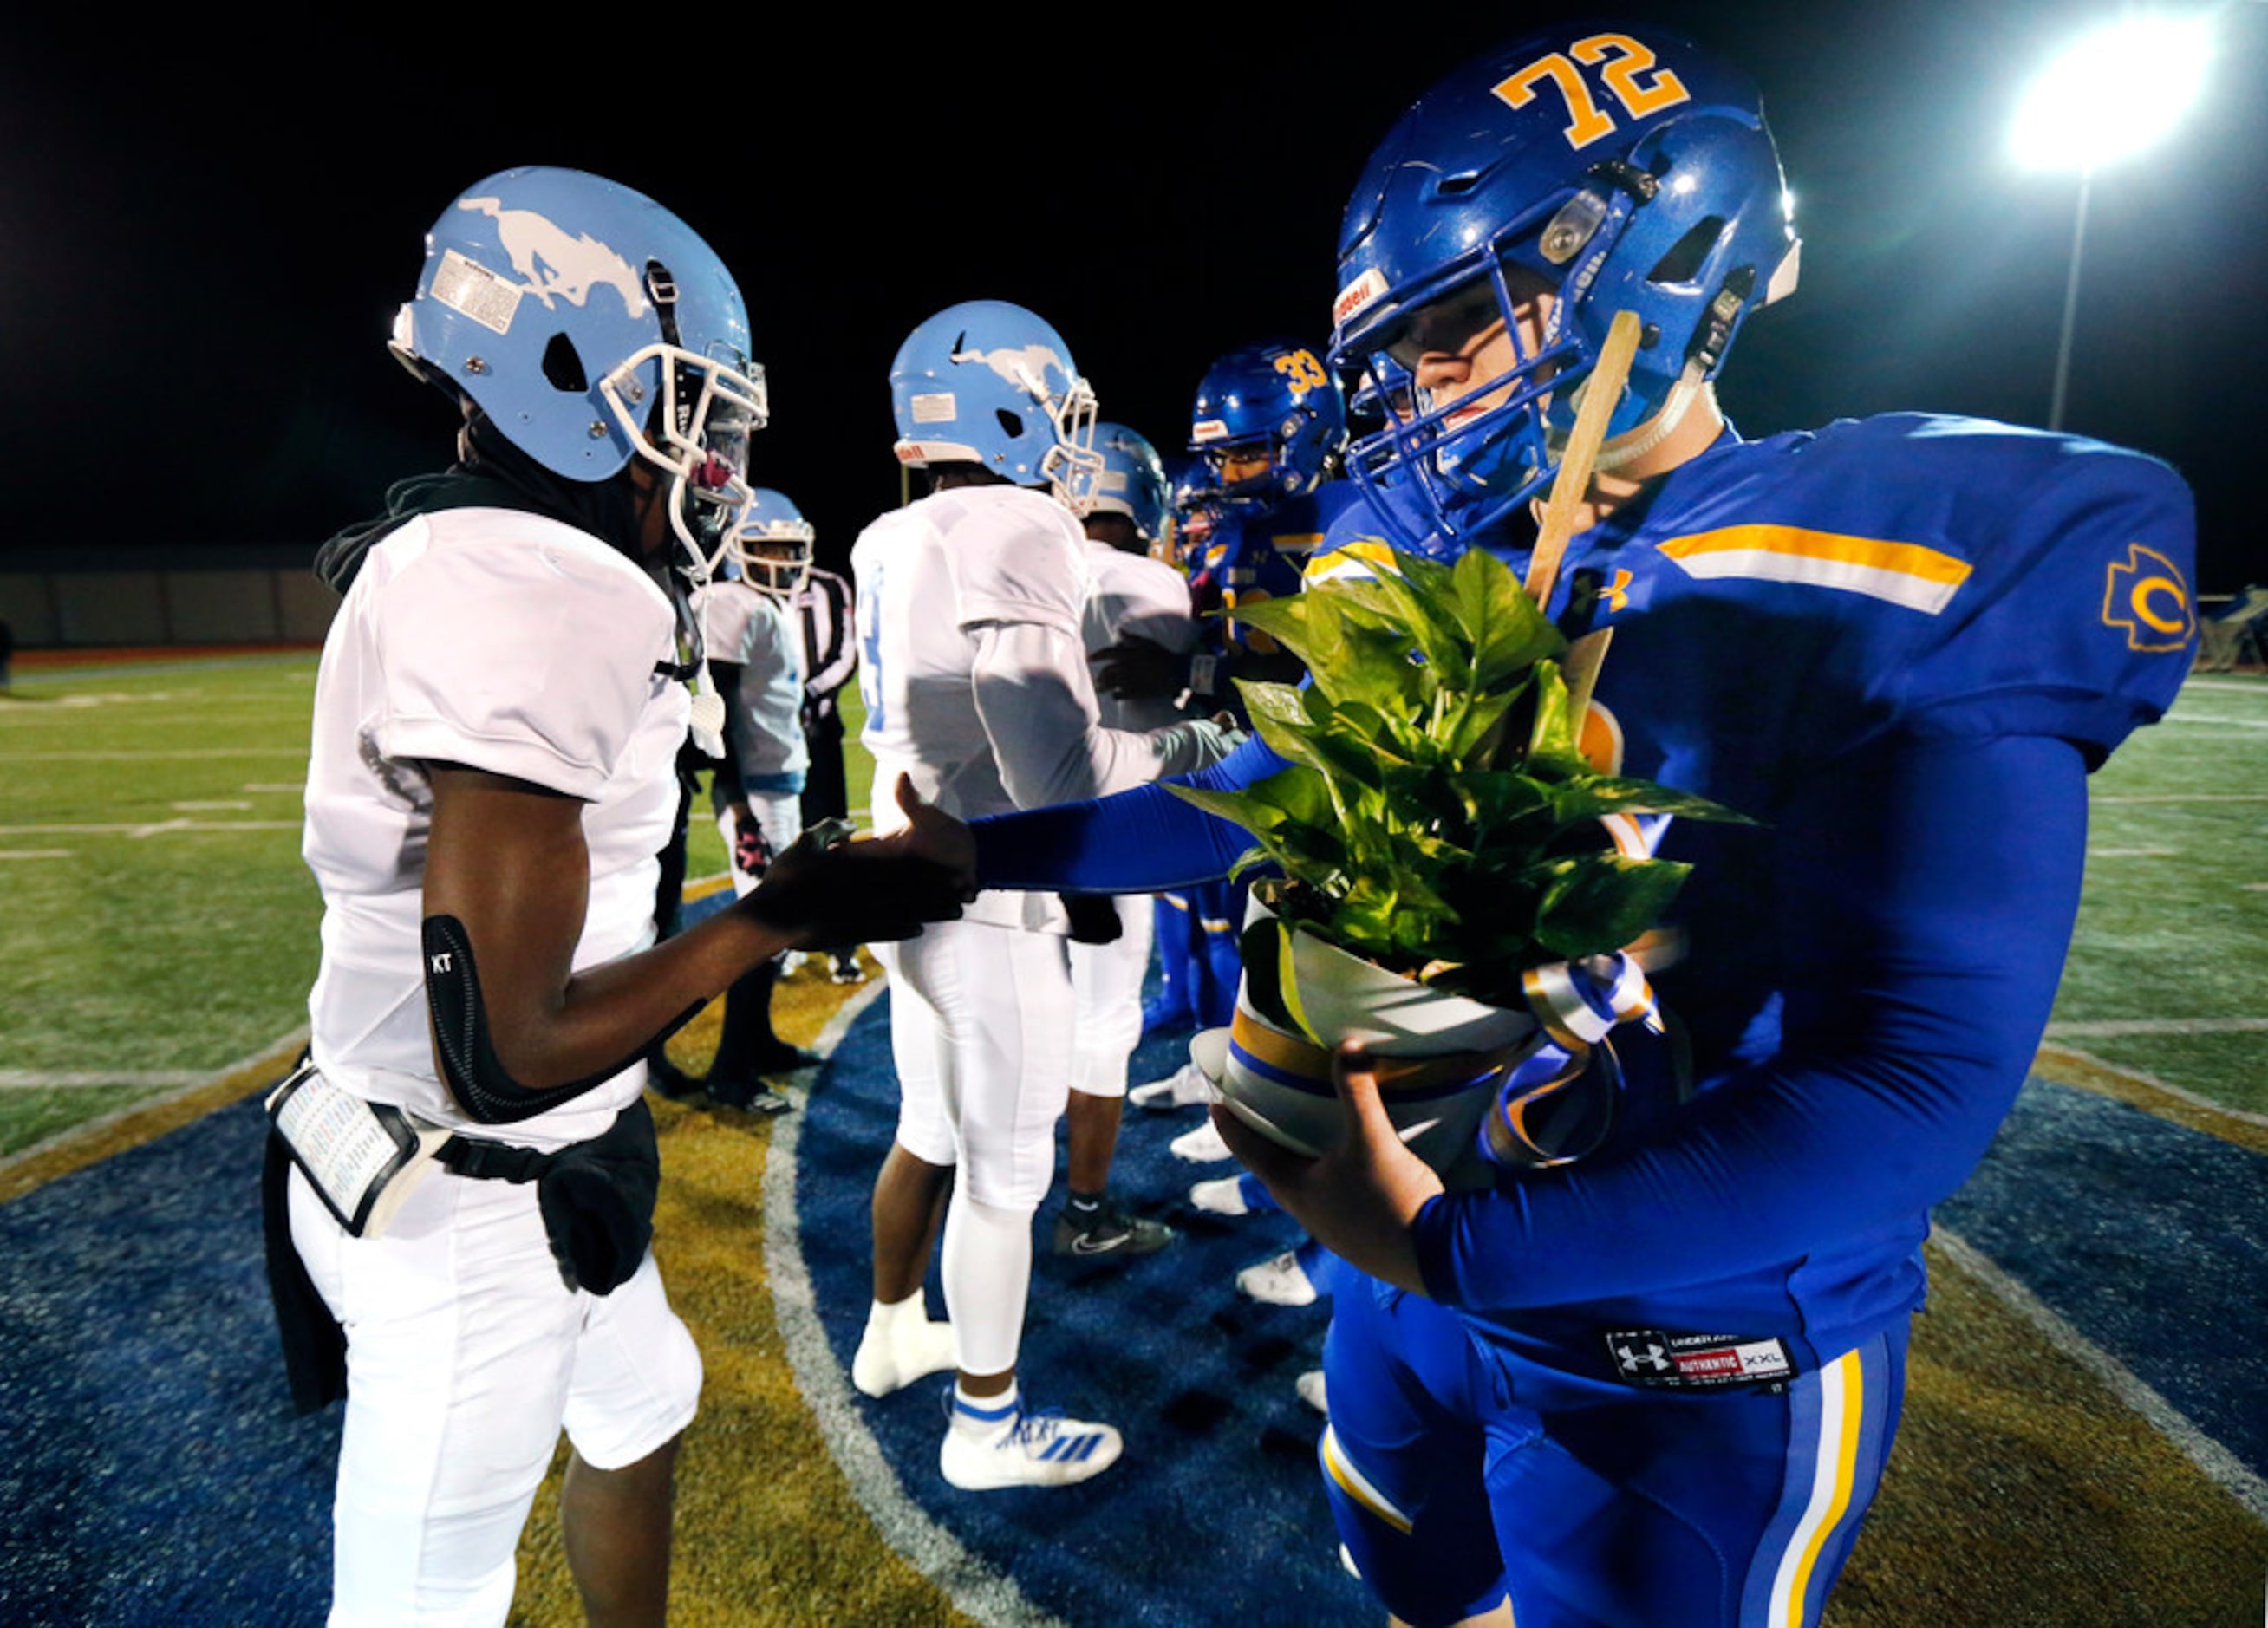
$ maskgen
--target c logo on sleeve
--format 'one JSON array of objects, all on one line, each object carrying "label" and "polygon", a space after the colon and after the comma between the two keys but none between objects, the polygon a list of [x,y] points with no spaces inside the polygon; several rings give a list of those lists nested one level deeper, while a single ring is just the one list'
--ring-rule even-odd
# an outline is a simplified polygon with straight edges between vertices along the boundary
[{"label": "c logo on sleeve", "polygon": [[2194,608],[2187,586],[2177,567],[2163,555],[2140,543],[2130,543],[2125,561],[2109,565],[2102,619],[2106,626],[2124,632],[2130,650],[2147,652],[2180,651],[2187,647],[2197,632]]}]

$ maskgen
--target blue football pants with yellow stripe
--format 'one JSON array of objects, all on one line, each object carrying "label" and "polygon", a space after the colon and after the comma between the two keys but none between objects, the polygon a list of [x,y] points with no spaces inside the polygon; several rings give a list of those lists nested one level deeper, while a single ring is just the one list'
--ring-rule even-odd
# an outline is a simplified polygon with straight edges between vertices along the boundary
[{"label": "blue football pants with yellow stripe", "polygon": [[1154,938],[1160,970],[1160,996],[1145,1009],[1145,1031],[1189,1023],[1201,1028],[1226,1027],[1233,1015],[1241,972],[1240,937],[1250,887],[1247,881],[1213,880],[1157,895]]},{"label": "blue football pants with yellow stripe", "polygon": [[1877,1487],[1895,1432],[1904,1380],[1906,1321],[1784,1388],[1668,1392],[1575,1380],[1477,1339],[1439,1304],[1349,1272],[1344,1273],[1324,1359],[1331,1419],[1318,1451],[1337,1529],[1366,1584],[1395,1615],[1418,1628],[1452,1624],[1510,1598],[1518,1628],[1609,1624],[1792,1628],[1815,1622]]}]

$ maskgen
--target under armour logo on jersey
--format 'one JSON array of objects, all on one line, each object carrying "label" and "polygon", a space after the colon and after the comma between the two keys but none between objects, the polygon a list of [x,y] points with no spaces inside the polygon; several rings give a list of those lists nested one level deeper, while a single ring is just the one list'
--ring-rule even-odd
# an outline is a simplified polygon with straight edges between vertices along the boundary
[{"label": "under armour logo on jersey", "polygon": [[534,210],[505,209],[496,197],[460,198],[459,210],[486,214],[496,221],[498,239],[526,289],[549,308],[555,294],[578,308],[585,306],[593,289],[610,285],[621,295],[630,318],[642,318],[646,313],[645,291],[640,276],[621,254],[586,233],[574,236]]},{"label": "under armour logo on jersey", "polygon": [[2176,652],[2186,648],[2196,633],[2195,610],[2180,570],[2162,554],[2139,543],[2130,543],[2125,561],[2109,565],[2102,619],[2106,626],[2124,633],[2129,649],[2139,652]]},{"label": "under armour logo on jersey", "polygon": [[1615,1348],[1618,1366],[1625,1373],[1664,1373],[1673,1367],[1664,1347],[1658,1343],[1647,1342],[1641,1351],[1628,1344],[1618,1344]]},{"label": "under armour logo on jersey", "polygon": [[1070,371],[1062,357],[1050,346],[1034,344],[1016,349],[1000,348],[989,352],[979,350],[954,350],[949,359],[955,365],[976,364],[984,365],[1007,382],[1026,390],[1035,398],[1045,399],[1049,393],[1046,381],[1049,369],[1068,378]]}]

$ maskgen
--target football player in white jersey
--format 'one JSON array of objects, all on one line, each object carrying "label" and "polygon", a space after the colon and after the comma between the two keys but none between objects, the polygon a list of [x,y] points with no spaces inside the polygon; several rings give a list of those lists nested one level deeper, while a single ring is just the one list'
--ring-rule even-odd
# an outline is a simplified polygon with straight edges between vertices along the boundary
[{"label": "football player in white jersey", "polygon": [[520,169],[489,177],[443,212],[393,347],[413,372],[450,393],[465,413],[458,467],[394,487],[384,515],[327,543],[317,569],[345,597],[326,640],[314,701],[304,851],[324,895],[321,971],[311,996],[311,1063],[276,1093],[268,1180],[271,1273],[301,1405],[347,1396],[335,1510],[333,1624],[502,1624],[512,1602],[517,1537],[563,1427],[572,1444],[561,1514],[570,1566],[593,1621],[659,1624],[666,1615],[674,1444],[696,1410],[702,1365],[647,1251],[659,1163],[641,1056],[656,1037],[752,966],[786,948],[914,931],[922,914],[952,914],[954,885],[887,843],[795,851],[737,907],[653,948],[653,889],[678,803],[674,762],[692,714],[689,615],[670,565],[697,577],[740,497],[747,435],[766,415],[738,290],[715,254],[678,219],[639,194],[573,170]]},{"label": "football player in white jersey", "polygon": [[[1085,535],[1068,506],[1068,485],[1092,466],[1093,396],[1053,328],[1020,306],[982,300],[953,306],[915,329],[891,370],[901,464],[927,471],[932,495],[873,522],[853,549],[866,745],[876,759],[878,788],[906,777],[922,799],[960,818],[1094,797],[1204,765],[1226,748],[1224,733],[1203,719],[1138,734],[1101,726],[1081,635],[1090,587]],[[1108,1468],[1123,1446],[1116,1429],[1027,1410],[1018,1388],[1017,1359],[1029,1278],[1032,1219],[1053,1177],[1055,1123],[1064,1112],[1073,1052],[1068,911],[1053,895],[981,895],[961,922],[883,957],[892,975],[892,1040],[902,1094],[901,1121],[874,1191],[874,1301],[852,1372],[860,1390],[877,1396],[948,1366],[959,1369],[939,1467],[962,1489],[1075,1483]],[[927,1320],[921,1286],[947,1186],[941,1264],[950,1327]],[[904,824],[894,802],[877,796],[877,830]]]},{"label": "football player in white jersey", "polygon": [[[711,792],[736,895],[745,896],[757,887],[768,866],[798,837],[808,754],[801,718],[805,679],[803,641],[788,608],[809,566],[814,529],[784,493],[759,487],[733,527],[729,561],[696,597],[707,659],[725,708],[725,753],[716,771]],[[815,1066],[821,1059],[780,1039],[772,1028],[770,1007],[781,963],[770,960],[745,975],[728,991],[718,1050],[703,1087],[711,1101],[768,1115],[789,1111],[792,1101],[762,1077]]]},{"label": "football player in white jersey", "polygon": [[[1116,932],[1094,943],[1075,936],[1070,954],[1078,1010],[1067,1119],[1066,1202],[1052,1232],[1055,1254],[1084,1261],[1115,1261],[1153,1252],[1173,1241],[1170,1227],[1123,1212],[1108,1196],[1108,1181],[1127,1094],[1129,1062],[1143,1030],[1142,987],[1152,950],[1152,902],[1144,895],[1087,897],[1085,908],[1116,911]],[[1140,638],[1181,659],[1198,647],[1200,629],[1191,614],[1189,583],[1177,570],[1150,554],[1167,531],[1169,493],[1160,456],[1147,439],[1129,427],[1108,423],[1097,424],[1094,442],[1101,461],[1076,501],[1088,539],[1086,562],[1094,580],[1084,622],[1090,660],[1119,650],[1127,638]],[[1166,727],[1188,716],[1171,697],[1113,695],[1098,689],[1100,715],[1106,727],[1135,731]]]}]

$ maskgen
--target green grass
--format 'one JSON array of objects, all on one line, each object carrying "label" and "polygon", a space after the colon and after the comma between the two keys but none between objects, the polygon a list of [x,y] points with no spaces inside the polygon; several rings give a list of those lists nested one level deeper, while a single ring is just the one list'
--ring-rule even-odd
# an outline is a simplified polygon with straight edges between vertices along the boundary
[{"label": "green grass", "polygon": [[2089,853],[2082,905],[2055,1013],[2056,1024],[2148,1020],[2175,1026],[2168,1034],[2117,1036],[2050,1032],[2066,1044],[2235,1109],[2268,1112],[2268,1082],[2258,1072],[2259,1033],[2180,1028],[2235,1019],[2268,1019],[2263,967],[2268,965],[2268,681],[2215,675],[2193,680],[2164,724],[2137,734],[2092,780]]},{"label": "green grass", "polygon": [[[300,796],[315,659],[303,654],[24,674],[0,711],[0,1071],[85,1073],[217,1070],[300,1027],[318,954],[319,898],[298,856]],[[2260,970],[2268,960],[2268,682],[2215,676],[2193,682],[2167,725],[2140,733],[2096,778],[2086,899],[2056,1015],[2058,1022],[2146,1020],[2182,1023],[2268,1016]],[[2136,1036],[2070,1035],[2067,1044],[2230,1106],[2268,1112],[2268,1083],[2255,1067],[2258,1035],[2211,1030]],[[114,1109],[149,1088],[0,1089],[0,1153]],[[855,689],[845,694],[853,811],[865,809],[873,764],[855,743],[860,719]],[[725,859],[711,823],[696,818],[688,871],[696,877],[721,872]]]}]

